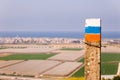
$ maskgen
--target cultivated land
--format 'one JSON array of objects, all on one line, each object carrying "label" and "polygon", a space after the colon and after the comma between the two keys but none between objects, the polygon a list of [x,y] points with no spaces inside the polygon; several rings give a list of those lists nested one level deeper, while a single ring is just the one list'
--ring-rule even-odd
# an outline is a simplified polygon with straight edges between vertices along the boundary
[{"label": "cultivated land", "polygon": [[62,62],[55,61],[41,60],[29,60],[27,61],[26,61],[13,65],[3,68],[0,69],[0,72],[1,74],[12,75],[10,74],[14,75],[29,76],[40,76],[38,75],[46,71],[47,70],[48,70],[52,68],[61,63]]},{"label": "cultivated land", "polygon": [[[64,63],[59,61],[45,60],[36,60],[20,61],[15,63],[15,61],[14,60],[10,61],[12,60],[8,61],[4,61],[2,65],[1,63],[2,68],[1,66],[0,70],[0,74],[3,75],[12,75],[16,76],[14,75],[19,76],[26,76],[30,77],[28,76],[39,77],[47,77],[45,76],[50,77],[66,77],[71,76],[71,74],[75,72],[78,69],[82,67],[82,63],[78,62],[64,62]],[[7,62],[7,66],[6,64]]]},{"label": "cultivated land", "polygon": [[8,49],[6,48],[0,48],[1,49]]},{"label": "cultivated land", "polygon": [[[34,49],[32,53],[32,51],[28,51],[26,54],[26,50],[20,52],[22,52],[22,54],[18,52],[19,53],[15,53],[11,55],[4,57],[0,57],[1,60],[28,60],[28,61],[29,64],[31,64],[31,61],[32,60],[38,60],[39,58],[40,62],[36,63],[37,66],[39,65],[38,70],[36,66],[33,67],[36,67],[36,68],[33,75],[28,69],[28,74],[26,70],[26,73],[19,71],[20,70],[21,70],[24,71],[21,67],[19,70],[17,68],[13,73],[12,71],[12,74],[17,75],[21,74],[19,75],[23,76],[21,75],[27,76],[25,75],[32,76],[38,76],[42,77],[49,76],[53,77],[56,76],[63,77],[67,77],[72,75],[73,77],[77,77],[84,76],[84,69],[83,65],[84,64],[80,65],[82,61],[83,64],[84,59],[82,59],[84,54],[84,50],[81,51],[76,48],[73,50],[72,49],[74,48],[69,48],[65,50],[64,48],[64,50],[58,49],[51,49],[45,52],[46,53],[41,52],[41,54],[39,51],[40,50],[42,50],[42,47],[41,49],[37,48],[38,51],[39,53],[35,54],[33,54],[36,49],[32,48],[30,49]],[[102,60],[101,58],[102,62],[102,69],[101,71],[103,75],[114,74],[118,73],[117,72],[118,64],[119,61],[120,63],[120,54],[119,50],[116,46],[115,48],[108,47],[107,47],[103,50],[102,48],[102,52],[105,52],[101,54]],[[63,65],[68,62],[71,62],[79,64],[78,67],[71,68],[71,66],[70,65],[62,66]],[[61,75],[61,71],[60,73],[59,70],[63,71],[61,70],[65,68],[72,69],[67,72],[69,73],[65,73]],[[45,69],[44,69],[42,69],[46,71],[40,72],[39,71],[43,68],[45,68],[46,65],[50,65],[46,62],[49,61],[51,61],[48,63],[50,63],[52,67],[49,67]],[[1,72],[8,73],[6,70],[7,67],[3,68],[4,69],[0,69],[1,74],[3,73]],[[110,53],[110,49],[111,51],[115,51],[112,49],[118,50],[117,52]],[[41,60],[44,60],[45,61],[43,65],[41,62]],[[58,63],[59,64],[52,65],[55,63],[53,63],[54,61]],[[28,62],[26,61],[24,61],[21,63],[17,63],[20,64],[21,64],[25,62]],[[27,68],[32,70],[33,66],[31,69],[31,67],[29,68]],[[40,66],[42,66],[42,68],[39,69]],[[44,50],[48,48],[44,48],[43,50]],[[53,54],[53,53],[57,53],[58,54]],[[16,68],[11,68],[11,69],[15,69]],[[6,49],[3,50],[6,51],[8,49],[4,50]],[[14,66],[14,65],[10,65],[10,66]],[[26,66],[28,65],[24,66],[24,67],[28,67]],[[5,70],[5,72],[1,70]],[[107,49],[107,51],[104,50]],[[56,74],[53,74],[54,72]],[[8,70],[10,69],[7,69],[7,71]],[[2,50],[4,49],[0,49]],[[16,50],[15,48],[14,50]],[[23,49],[19,49],[21,50]],[[30,62],[30,63],[29,63],[29,60]],[[16,63],[15,66],[16,65],[17,65]],[[17,69],[18,71],[17,73]],[[65,72],[64,70],[63,72]],[[51,73],[52,71],[53,73]],[[108,49],[109,48],[109,51]],[[48,64],[45,64],[46,63]]]},{"label": "cultivated land", "polygon": [[106,74],[110,75],[114,74],[112,75],[117,74],[118,66],[119,61],[120,63],[120,54],[116,53],[104,53],[100,56],[102,57],[101,61],[102,59],[101,69],[101,73],[104,75],[108,75]]},{"label": "cultivated land", "polygon": [[11,60],[9,61],[1,61],[0,64],[0,68],[2,68],[12,65],[22,62],[24,61],[22,60]]},{"label": "cultivated land", "polygon": [[[46,53],[34,54],[30,53],[29,55],[28,53],[26,54],[21,53],[23,54],[18,53],[20,54],[15,54],[15,53],[8,56],[2,57],[0,57],[1,60],[10,60],[10,61],[17,60],[26,60],[20,63],[16,64],[1,68],[0,71],[1,74],[10,75],[28,76],[41,77],[47,77],[45,76],[52,77],[66,77],[70,76],[83,66],[83,63],[77,62],[79,60],[83,58],[84,53],[83,52],[85,51],[72,51],[74,52],[69,51],[65,52],[67,51],[63,52],[65,53],[57,52],[60,54],[55,54],[55,52],[53,53]],[[58,60],[56,59],[52,59],[55,57],[56,58],[57,55]],[[7,63],[8,61],[4,61]],[[70,52],[72,53],[69,53]],[[54,73],[51,73],[52,72]]]},{"label": "cultivated land", "polygon": [[84,54],[82,50],[81,52],[77,53],[61,53],[52,57],[48,58],[48,60],[52,60],[63,61],[63,62],[68,61],[77,61],[83,58],[84,56]]},{"label": "cultivated land", "polygon": [[12,54],[8,56],[0,57],[0,60],[44,60],[50,57],[55,55],[56,54],[48,53],[47,54],[45,53],[36,54],[32,53],[33,54]]},{"label": "cultivated land", "polygon": [[[101,71],[103,75],[105,75],[112,74],[110,75],[115,74],[117,73],[118,65],[119,61],[120,63],[120,54],[116,53],[102,53],[101,58],[102,62],[101,67]],[[61,54],[56,55],[58,54],[54,55],[56,54],[15,54],[4,57],[1,57],[0,59],[4,58],[3,59],[3,60],[7,60],[16,59],[17,57],[17,61],[18,60],[17,56],[21,56],[19,55],[23,56],[18,59],[21,60],[23,59],[26,60],[29,58],[30,61],[30,58],[34,60],[35,58],[36,60],[39,59],[44,60],[48,58],[49,59],[53,58],[57,56],[60,57],[60,56],[62,57],[60,58],[55,58],[57,59],[59,59],[55,61],[62,61],[63,62],[64,61],[68,61],[70,60],[65,60],[66,57],[66,59],[70,57],[64,56],[67,54],[63,53]],[[77,77],[84,76],[84,67],[83,67],[74,74],[73,73],[73,77]],[[82,62],[85,60],[82,59],[78,62]],[[62,54],[64,57],[61,56]],[[52,59],[54,60],[55,60],[55,59]],[[14,57],[11,57],[12,56]],[[62,59],[63,57],[63,60]]]},{"label": "cultivated land", "polygon": [[[116,53],[102,53],[101,56],[102,63],[101,64],[101,74],[104,75],[113,75],[117,74],[118,66],[119,61],[120,63],[120,54]],[[82,68],[76,72],[73,76],[73,77],[77,77],[84,76],[84,67]],[[84,62],[84,59],[82,59],[78,62]]]},{"label": "cultivated land", "polygon": [[37,47],[33,47],[23,48],[12,48],[2,49],[1,48],[0,53],[18,53],[16,54],[21,53],[30,53],[28,54],[33,53],[47,53],[55,50],[59,48],[52,48],[46,47],[48,48],[41,48],[40,46],[40,49],[37,45]]},{"label": "cultivated land", "polygon": [[65,77],[70,75],[70,73],[73,73],[76,69],[81,67],[82,65],[82,63],[74,62],[66,62],[62,63],[61,65],[59,65],[56,67],[50,70],[45,72],[44,74],[43,72],[43,75],[48,76],[54,76]]},{"label": "cultivated land", "polygon": [[66,50],[75,51],[79,51],[84,49],[82,48],[62,48],[59,50]]}]

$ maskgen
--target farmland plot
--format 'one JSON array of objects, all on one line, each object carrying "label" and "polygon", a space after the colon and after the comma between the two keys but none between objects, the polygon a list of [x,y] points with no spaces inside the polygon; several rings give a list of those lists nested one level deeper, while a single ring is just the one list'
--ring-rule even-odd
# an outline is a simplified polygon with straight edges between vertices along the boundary
[{"label": "farmland plot", "polygon": [[52,60],[65,61],[77,61],[83,58],[84,54],[85,53],[61,53],[59,54],[58,54],[52,57],[51,57],[47,59]]},{"label": "farmland plot", "polygon": [[35,76],[39,74],[44,72],[44,71],[48,70],[57,65],[61,63],[62,62],[57,61],[53,61],[43,60],[29,60],[21,63],[6,67],[7,68],[0,69],[0,74],[3,74],[12,75],[10,74],[15,75],[24,75],[31,76]]},{"label": "farmland plot", "polygon": [[12,65],[25,61],[23,60],[11,60],[9,61],[4,61],[0,62],[0,68],[2,68]]},{"label": "farmland plot", "polygon": [[69,76],[71,74],[79,68],[82,67],[82,63],[76,62],[66,62],[62,63],[61,65],[59,65],[52,69],[47,71],[48,72],[43,73],[43,76],[52,76],[65,77]]}]

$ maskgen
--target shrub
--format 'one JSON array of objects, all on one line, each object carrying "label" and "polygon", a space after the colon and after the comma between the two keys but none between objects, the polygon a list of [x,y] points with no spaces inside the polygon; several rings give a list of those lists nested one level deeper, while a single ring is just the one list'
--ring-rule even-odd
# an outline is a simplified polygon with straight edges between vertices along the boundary
[{"label": "shrub", "polygon": [[115,80],[120,80],[120,76],[116,76],[112,79]]}]

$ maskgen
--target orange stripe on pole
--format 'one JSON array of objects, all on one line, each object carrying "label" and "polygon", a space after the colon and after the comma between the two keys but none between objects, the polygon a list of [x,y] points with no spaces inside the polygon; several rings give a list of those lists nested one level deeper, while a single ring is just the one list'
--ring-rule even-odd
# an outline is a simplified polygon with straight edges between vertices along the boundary
[{"label": "orange stripe on pole", "polygon": [[85,34],[85,39],[86,41],[95,42],[99,42],[101,39],[100,34]]}]

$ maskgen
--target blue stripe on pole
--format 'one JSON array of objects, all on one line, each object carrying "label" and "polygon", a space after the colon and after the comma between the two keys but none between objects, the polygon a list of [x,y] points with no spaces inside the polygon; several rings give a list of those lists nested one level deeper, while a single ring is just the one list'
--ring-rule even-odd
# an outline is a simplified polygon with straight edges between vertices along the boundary
[{"label": "blue stripe on pole", "polygon": [[100,33],[101,31],[101,27],[89,26],[87,27],[85,27],[85,33]]}]

